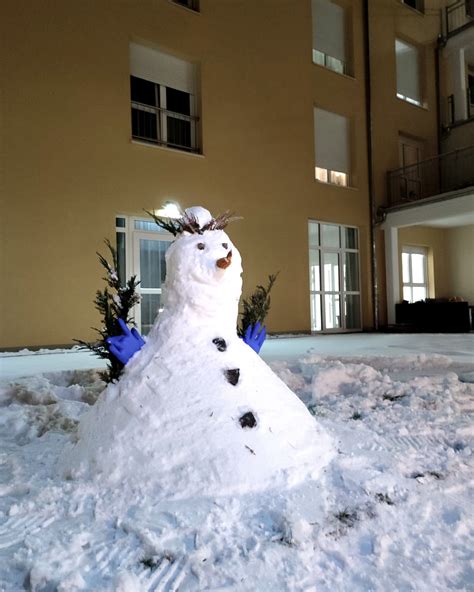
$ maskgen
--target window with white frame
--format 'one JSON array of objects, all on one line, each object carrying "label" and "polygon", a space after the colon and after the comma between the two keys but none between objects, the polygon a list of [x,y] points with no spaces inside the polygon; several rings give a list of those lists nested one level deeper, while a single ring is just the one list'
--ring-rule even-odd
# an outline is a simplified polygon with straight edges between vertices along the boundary
[{"label": "window with white frame", "polygon": [[396,38],[395,42],[396,62],[397,88],[397,97],[415,105],[422,106],[421,82],[420,51],[417,47],[402,40]]},{"label": "window with white frame", "polygon": [[149,143],[156,144],[190,152],[198,152],[198,122],[196,101],[197,97],[196,68],[193,64],[152,48],[130,43],[130,73],[132,132],[132,138]]},{"label": "window with white frame", "polygon": [[318,181],[342,186],[346,186],[350,185],[350,123],[348,118],[335,113],[314,107],[314,114],[315,167],[315,177]]},{"label": "window with white frame", "polygon": [[425,247],[411,246],[404,246],[402,249],[402,268],[403,290],[403,299],[411,303],[426,299],[428,295],[428,251]]},{"label": "window with white frame", "polygon": [[351,74],[347,57],[347,15],[344,7],[330,0],[312,0],[313,63],[320,65],[342,74]]}]

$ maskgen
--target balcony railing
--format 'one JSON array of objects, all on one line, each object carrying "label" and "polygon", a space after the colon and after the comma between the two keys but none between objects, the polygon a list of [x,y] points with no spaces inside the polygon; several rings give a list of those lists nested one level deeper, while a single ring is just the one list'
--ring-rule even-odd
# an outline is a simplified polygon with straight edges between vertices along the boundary
[{"label": "balcony railing", "polygon": [[447,36],[450,36],[469,26],[474,24],[474,0],[459,0],[446,7],[446,22]]},{"label": "balcony railing", "polygon": [[448,192],[474,186],[474,145],[457,150],[392,171],[388,172],[388,207],[413,202]]},{"label": "balcony railing", "polygon": [[466,101],[465,105],[456,103],[455,98],[453,94],[449,95],[446,100],[446,114],[444,120],[447,126],[450,126],[454,124],[460,124],[474,117],[474,93],[470,88],[466,88]]}]

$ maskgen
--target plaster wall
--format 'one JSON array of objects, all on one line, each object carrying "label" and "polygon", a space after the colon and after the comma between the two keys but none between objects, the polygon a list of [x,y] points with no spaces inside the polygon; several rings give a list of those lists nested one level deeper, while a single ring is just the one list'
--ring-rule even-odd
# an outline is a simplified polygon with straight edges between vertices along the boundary
[{"label": "plaster wall", "polygon": [[[387,172],[400,167],[399,152],[399,134],[410,137],[423,143],[425,159],[437,154],[437,115],[435,73],[435,56],[436,40],[440,30],[440,10],[442,2],[435,0],[426,0],[424,14],[412,9],[403,3],[391,0],[378,0],[369,3],[372,90],[373,183],[376,206],[386,205],[387,201]],[[421,79],[423,106],[417,106],[397,98],[395,41],[397,37],[419,48],[420,53]],[[382,326],[387,322],[385,253],[384,236],[379,226],[376,232],[378,270],[377,277],[378,287],[379,321]]]},{"label": "plaster wall", "polygon": [[467,300],[470,304],[474,304],[474,269],[472,263],[474,260],[474,225],[465,226],[447,229],[446,234],[448,268],[449,272],[449,280],[452,296],[459,296]]},{"label": "plaster wall", "polygon": [[[354,225],[360,228],[364,328],[371,328],[369,223],[362,3],[358,0],[350,2],[354,78],[340,75],[312,63],[311,1],[287,0],[240,0],[236,2],[201,0],[201,12],[197,14],[166,0],[108,2],[104,0],[19,2],[7,0],[2,5],[0,36],[4,42],[1,109],[3,178],[1,188],[2,286],[0,348],[71,343],[73,338],[93,339],[92,327],[99,323],[92,304],[95,291],[103,285],[95,251],[104,251],[103,238],[114,240],[114,221],[117,213],[136,215],[172,199],[184,207],[201,204],[217,214],[229,208],[245,218],[229,227],[229,233],[241,250],[244,261],[244,294],[248,294],[272,272],[280,271],[268,324],[269,331],[308,331],[310,326],[307,219]],[[129,42],[143,42],[196,64],[200,75],[202,155],[193,155],[131,142],[129,71]],[[349,117],[352,125],[352,187],[347,189],[318,183],[314,177],[313,109],[315,105]],[[415,122],[421,117],[406,105],[398,105],[401,115],[409,110],[408,120]],[[384,73],[394,64],[388,45],[383,54],[392,61],[382,66]],[[423,131],[430,115],[420,109]],[[396,105],[391,88],[386,107]],[[382,22],[376,37],[383,44]]]}]

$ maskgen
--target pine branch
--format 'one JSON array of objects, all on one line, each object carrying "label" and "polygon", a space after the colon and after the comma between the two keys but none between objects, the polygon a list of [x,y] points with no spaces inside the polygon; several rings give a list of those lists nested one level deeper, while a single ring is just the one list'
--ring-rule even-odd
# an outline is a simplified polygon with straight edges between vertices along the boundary
[{"label": "pine branch", "polygon": [[203,234],[204,231],[223,229],[231,222],[242,218],[235,217],[228,211],[212,219],[201,228],[198,219],[192,214],[188,214],[182,213],[181,218],[175,219],[157,216],[155,213],[145,210],[146,213],[152,217],[155,222],[159,227],[175,236],[184,232],[192,234]]},{"label": "pine branch", "polygon": [[95,308],[99,312],[102,322],[101,328],[93,328],[100,338],[94,342],[87,342],[75,339],[82,349],[86,349],[92,352],[95,356],[108,361],[107,370],[100,373],[101,378],[108,383],[118,380],[122,372],[124,365],[107,349],[106,340],[109,337],[120,335],[122,331],[118,322],[119,318],[123,319],[127,324],[133,322],[131,315],[132,308],[141,301],[136,289],[139,283],[134,275],[129,279],[125,286],[121,286],[117,270],[117,254],[115,249],[108,240],[104,240],[109,250],[112,263],[99,253],[97,253],[100,263],[106,271],[106,275],[103,279],[107,285],[103,290],[97,290],[94,302]]},{"label": "pine branch", "polygon": [[268,276],[268,283],[267,288],[259,284],[249,298],[243,300],[242,304],[241,321],[240,326],[238,329],[238,334],[241,338],[250,324],[255,326],[258,321],[262,326],[270,309],[271,303],[270,293],[279,273],[279,272]]}]

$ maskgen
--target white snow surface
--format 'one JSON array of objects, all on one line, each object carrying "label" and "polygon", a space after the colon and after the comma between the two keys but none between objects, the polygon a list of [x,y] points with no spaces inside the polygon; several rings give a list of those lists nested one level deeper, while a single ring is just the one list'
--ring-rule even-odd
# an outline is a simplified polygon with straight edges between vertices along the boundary
[{"label": "white snow surface", "polygon": [[[89,412],[82,417],[75,441],[67,447],[60,463],[60,472],[73,478],[87,476],[115,485],[138,480],[165,499],[178,499],[206,495],[244,494],[265,489],[283,490],[310,478],[315,479],[336,453],[331,439],[300,400],[236,334],[238,303],[241,292],[241,257],[224,230],[215,230],[197,234],[185,234],[174,241],[166,253],[167,276],[164,288],[164,308],[150,334],[146,344],[127,365],[124,374],[118,382],[109,386]],[[222,270],[215,263],[232,252],[232,263]],[[248,414],[255,425],[240,424]],[[233,373],[234,381],[227,379],[228,372]]]},{"label": "white snow surface", "polygon": [[[0,590],[119,592],[170,591],[290,591],[319,592],[472,590],[473,517],[472,513],[473,385],[458,378],[474,370],[473,335],[384,335],[372,334],[269,340],[262,350],[275,370],[337,442],[337,454],[316,481],[307,481],[290,489],[223,496],[203,496],[171,501],[149,491],[139,479],[110,489],[88,480],[65,480],[56,475],[57,460],[81,418],[104,388],[95,370],[80,370],[87,362],[81,353],[24,354],[21,368],[15,365],[16,355],[2,358],[0,438]],[[95,358],[88,358],[91,367],[98,366]]]}]

